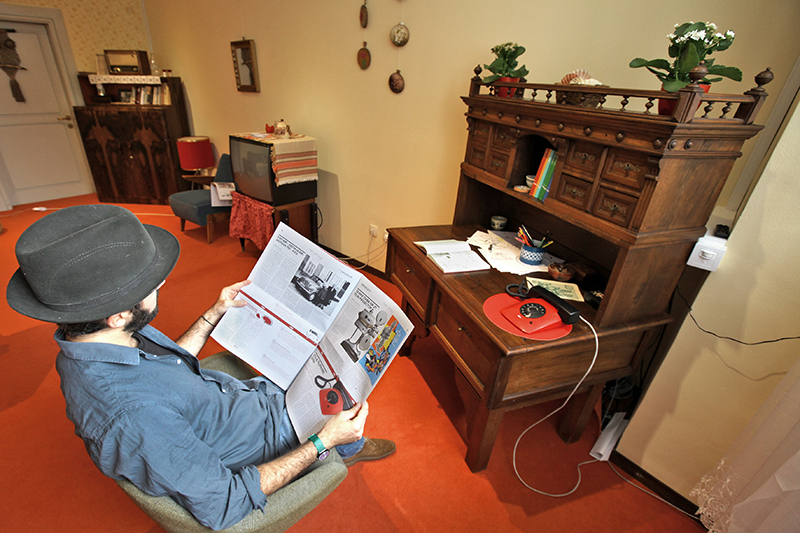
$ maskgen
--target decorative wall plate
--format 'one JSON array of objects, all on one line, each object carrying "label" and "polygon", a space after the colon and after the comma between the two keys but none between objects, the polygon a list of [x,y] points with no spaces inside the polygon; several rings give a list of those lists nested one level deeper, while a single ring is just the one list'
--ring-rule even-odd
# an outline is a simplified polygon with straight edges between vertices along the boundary
[{"label": "decorative wall plate", "polygon": [[366,47],[368,42],[364,41],[363,46],[357,53],[357,61],[361,69],[363,70],[367,69],[370,65],[371,61],[371,55],[369,51]]},{"label": "decorative wall plate", "polygon": [[366,0],[365,1],[364,3],[361,7],[359,16],[360,24],[362,28],[366,28],[368,24],[368,11],[366,3],[367,3]]},{"label": "decorative wall plate", "polygon": [[405,24],[401,22],[393,27],[390,33],[390,40],[395,46],[402,47],[408,42],[410,35],[409,29]]},{"label": "decorative wall plate", "polygon": [[389,78],[389,86],[391,90],[395,93],[401,93],[404,89],[404,79],[399,70],[395,71],[397,72],[391,74]]}]

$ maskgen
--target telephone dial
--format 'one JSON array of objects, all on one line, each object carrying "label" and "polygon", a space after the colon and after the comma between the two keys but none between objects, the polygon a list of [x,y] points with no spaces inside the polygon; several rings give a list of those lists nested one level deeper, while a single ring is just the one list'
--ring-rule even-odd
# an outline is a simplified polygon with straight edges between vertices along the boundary
[{"label": "telephone dial", "polygon": [[315,381],[316,385],[320,388],[320,407],[323,415],[333,415],[343,410],[347,410],[353,407],[355,403],[350,395],[336,376],[327,379],[322,376],[316,376]]},{"label": "telephone dial", "polygon": [[501,310],[501,314],[512,324],[522,332],[528,334],[547,331],[576,323],[579,319],[580,315],[577,309],[554,294],[539,286],[528,287],[525,283],[508,285],[505,292],[513,297],[523,299]]}]

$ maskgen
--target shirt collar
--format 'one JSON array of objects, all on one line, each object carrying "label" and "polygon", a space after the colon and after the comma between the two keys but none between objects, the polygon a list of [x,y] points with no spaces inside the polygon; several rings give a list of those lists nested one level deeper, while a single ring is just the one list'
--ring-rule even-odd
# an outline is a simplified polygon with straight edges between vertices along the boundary
[{"label": "shirt collar", "polygon": [[[60,332],[56,331],[54,338],[64,355],[72,360],[102,362],[135,365],[139,365],[139,349],[107,343],[91,342],[68,342]],[[159,344],[164,345],[164,339],[173,347],[183,350],[154,328],[148,325],[140,331],[143,336]]]}]

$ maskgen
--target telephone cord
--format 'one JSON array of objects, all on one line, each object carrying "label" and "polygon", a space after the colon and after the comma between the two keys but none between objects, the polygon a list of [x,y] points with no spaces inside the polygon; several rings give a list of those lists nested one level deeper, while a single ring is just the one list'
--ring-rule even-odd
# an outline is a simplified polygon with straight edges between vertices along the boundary
[{"label": "telephone cord", "polygon": [[585,319],[581,315],[580,320],[584,322],[591,330],[593,334],[595,342],[595,348],[592,360],[587,370],[562,404],[554,410],[530,426],[521,433],[515,444],[512,457],[514,472],[521,483],[531,490],[542,495],[556,498],[568,496],[576,491],[581,482],[581,466],[598,461],[595,459],[584,462],[577,465],[578,473],[578,480],[573,489],[568,492],[561,494],[553,494],[541,491],[531,486],[524,481],[518,471],[516,461],[517,449],[522,438],[527,432],[565,407],[574,394],[575,394],[592,370],[597,360],[599,349],[599,341],[597,333],[594,327]]}]

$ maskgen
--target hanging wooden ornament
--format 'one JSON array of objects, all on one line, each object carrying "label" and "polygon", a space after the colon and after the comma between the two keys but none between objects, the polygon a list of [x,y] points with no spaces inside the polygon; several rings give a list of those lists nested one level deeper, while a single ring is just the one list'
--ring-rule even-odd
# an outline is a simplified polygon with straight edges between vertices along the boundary
[{"label": "hanging wooden ornament", "polygon": [[359,16],[360,24],[362,28],[366,28],[368,24],[368,13],[367,4],[366,0],[365,0],[363,5],[361,7]]},{"label": "hanging wooden ornament", "polygon": [[398,47],[404,46],[408,41],[410,37],[410,32],[408,28],[405,24],[401,22],[393,27],[390,33],[390,39],[393,44]]},{"label": "hanging wooden ornament", "polygon": [[396,72],[391,74],[389,78],[389,86],[391,90],[395,93],[401,93],[404,89],[405,81],[398,68]]},{"label": "hanging wooden ornament", "polygon": [[371,61],[371,55],[369,51],[366,47],[368,42],[364,41],[363,46],[357,53],[357,61],[361,69],[363,70],[367,69],[370,65]]}]

